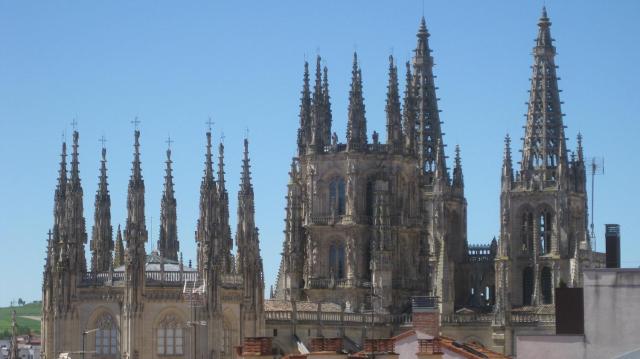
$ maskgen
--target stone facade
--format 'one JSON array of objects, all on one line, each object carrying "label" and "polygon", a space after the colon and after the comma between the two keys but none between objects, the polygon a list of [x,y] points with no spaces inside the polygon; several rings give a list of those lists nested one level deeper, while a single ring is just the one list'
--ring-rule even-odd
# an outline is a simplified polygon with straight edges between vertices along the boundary
[{"label": "stone facade", "polygon": [[567,153],[549,20],[545,10],[539,22],[521,167],[514,171],[509,136],[505,143],[501,184],[501,236],[485,245],[467,244],[467,210],[460,148],[456,145],[452,171],[448,167],[425,19],[420,23],[414,57],[407,63],[403,95],[400,89],[396,60],[390,56],[386,106],[386,142],[375,130],[368,139],[362,72],[354,53],[345,142],[334,132],[327,69],[317,57],[313,87],[307,62],[304,66],[296,156],[292,161],[289,179],[282,258],[272,298],[264,300],[264,283],[246,139],[238,204],[238,222],[233,255],[222,143],[219,148],[217,181],[214,177],[211,132],[206,133],[205,168],[200,190],[200,215],[196,227],[197,267],[185,266],[179,255],[171,151],[167,151],[165,185],[161,204],[159,252],[145,253],[146,235],[143,182],[140,159],[139,131],[135,132],[134,158],[128,192],[128,219],[123,231],[118,227],[114,243],[104,149],[91,243],[92,265],[88,269],[83,252],[87,239],[82,204],[83,193],[79,175],[78,133],[74,131],[71,170],[67,171],[67,156],[64,142],[54,203],[54,224],[50,234],[43,280],[43,352],[46,359],[81,349],[83,335],[89,348],[104,356],[143,358],[198,355],[209,358],[231,358],[244,337],[273,336],[277,353],[297,353],[312,337],[339,336],[356,352],[366,338],[388,338],[411,329],[416,300],[428,299],[437,309],[440,332],[463,341],[478,343],[510,355],[515,335],[554,333],[553,288],[561,286],[579,287],[583,268],[601,266],[603,255],[591,251],[588,234],[585,169],[581,136],[575,154]]},{"label": "stone facade", "polygon": [[43,358],[56,358],[62,353],[79,352],[82,348],[100,357],[142,358],[200,356],[210,358],[235,358],[234,347],[240,344],[243,337],[260,335],[264,330],[263,277],[257,229],[254,220],[253,193],[249,169],[248,143],[245,139],[242,181],[239,193],[238,228],[236,235],[237,257],[231,255],[231,238],[228,215],[228,197],[224,181],[223,146],[220,145],[218,180],[214,180],[211,149],[211,133],[207,132],[207,146],[205,169],[201,187],[200,216],[196,233],[198,248],[198,269],[183,265],[181,256],[177,261],[176,211],[169,149],[161,214],[159,252],[145,253],[147,237],[144,208],[144,181],[142,177],[139,146],[140,131],[135,131],[134,157],[127,201],[128,216],[124,232],[126,248],[123,244],[123,235],[118,227],[114,256],[110,212],[110,204],[106,178],[106,150],[103,149],[100,184],[96,198],[96,216],[91,245],[92,253],[92,270],[87,270],[84,259],[84,245],[86,238],[82,213],[82,190],[79,174],[78,148],[79,134],[74,131],[71,170],[68,178],[66,164],[66,144],[63,143],[62,158],[54,203],[54,226],[50,234],[44,273],[42,334]]}]

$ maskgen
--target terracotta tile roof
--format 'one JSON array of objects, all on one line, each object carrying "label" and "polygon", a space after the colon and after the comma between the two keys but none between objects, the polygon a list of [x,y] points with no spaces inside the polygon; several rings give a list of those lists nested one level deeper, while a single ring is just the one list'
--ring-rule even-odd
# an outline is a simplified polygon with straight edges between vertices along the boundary
[{"label": "terracotta tile roof", "polygon": [[[472,343],[460,343],[455,341],[455,339],[444,336],[440,336],[439,339],[441,348],[461,355],[465,358],[474,359],[500,359],[511,358],[504,355],[490,350],[480,345]],[[423,339],[432,339],[430,335],[411,329],[392,338],[396,342],[399,340],[415,335],[418,340]]]}]

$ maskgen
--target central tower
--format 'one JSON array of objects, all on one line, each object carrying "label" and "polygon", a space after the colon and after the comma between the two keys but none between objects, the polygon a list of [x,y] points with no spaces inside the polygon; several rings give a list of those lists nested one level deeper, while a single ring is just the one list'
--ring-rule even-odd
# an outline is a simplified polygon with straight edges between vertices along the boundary
[{"label": "central tower", "polygon": [[[363,78],[357,55],[354,54],[348,110],[346,143],[339,143],[337,134],[331,132],[332,118],[327,69],[318,56],[315,68],[315,82],[312,89],[309,67],[305,62],[298,134],[298,156],[292,160],[287,197],[285,240],[275,296],[279,299],[295,300],[328,301],[345,305],[347,310],[357,311],[371,309],[399,313],[409,309],[411,296],[434,295],[440,297],[447,311],[453,310],[457,290],[453,285],[456,274],[456,264],[464,262],[466,251],[466,201],[464,197],[461,162],[458,150],[452,181],[447,168],[433,73],[426,23],[422,18],[417,36],[417,45],[412,63],[406,62],[406,87],[401,105],[397,64],[390,55],[386,108],[386,143],[380,140],[377,131],[368,134],[363,89]],[[459,302],[466,300],[461,292]]]}]

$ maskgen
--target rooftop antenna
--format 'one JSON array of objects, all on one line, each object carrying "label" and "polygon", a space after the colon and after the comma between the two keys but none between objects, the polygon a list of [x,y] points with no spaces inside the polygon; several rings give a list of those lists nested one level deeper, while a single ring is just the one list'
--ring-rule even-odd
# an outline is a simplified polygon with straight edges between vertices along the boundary
[{"label": "rooftop antenna", "polygon": [[590,233],[593,250],[596,251],[596,241],[594,221],[594,214],[595,210],[594,203],[595,175],[604,175],[604,157],[592,157],[589,165],[588,172],[591,176],[591,214]]}]

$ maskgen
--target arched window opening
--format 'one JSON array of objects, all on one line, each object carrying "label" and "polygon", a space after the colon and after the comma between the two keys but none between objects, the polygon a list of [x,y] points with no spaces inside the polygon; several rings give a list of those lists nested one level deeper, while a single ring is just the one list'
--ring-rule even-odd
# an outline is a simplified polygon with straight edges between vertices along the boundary
[{"label": "arched window opening", "polygon": [[329,257],[329,266],[332,273],[335,277],[340,279],[345,277],[345,263],[344,246],[340,244],[333,244],[330,246]]},{"label": "arched window opening", "polygon": [[114,319],[110,314],[106,313],[100,317],[96,323],[96,327],[98,330],[96,331],[95,344],[96,354],[99,356],[115,356],[118,352],[119,340],[117,327]]},{"label": "arched window opening", "polygon": [[331,181],[329,185],[329,201],[331,208],[332,213],[339,215],[345,215],[345,205],[346,201],[345,192],[345,181],[341,178],[336,178]]},{"label": "arched window opening", "polygon": [[532,305],[533,283],[533,269],[530,267],[528,267],[523,270],[522,280],[523,286],[522,284],[523,292],[523,305]]},{"label": "arched window opening", "polygon": [[159,355],[183,355],[184,351],[184,331],[183,326],[179,320],[173,315],[167,315],[160,323],[157,332],[157,351]]},{"label": "arched window opening", "polygon": [[546,211],[540,212],[539,221],[539,238],[542,254],[546,254],[550,253],[551,249],[552,225],[552,214]]},{"label": "arched window opening", "polygon": [[369,218],[372,218],[373,214],[374,200],[374,181],[369,181],[368,183],[367,181],[366,194],[366,213]]},{"label": "arched window opening", "polygon": [[525,211],[522,215],[521,225],[521,229],[522,251],[525,252],[530,252],[533,248],[533,213]]},{"label": "arched window opening", "polygon": [[489,286],[486,286],[484,292],[484,296],[487,303],[487,304],[490,303],[491,297],[490,290]]},{"label": "arched window opening", "polygon": [[548,267],[544,267],[542,270],[541,277],[542,299],[544,304],[552,304],[552,289],[553,291],[552,276],[551,269]]}]

